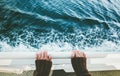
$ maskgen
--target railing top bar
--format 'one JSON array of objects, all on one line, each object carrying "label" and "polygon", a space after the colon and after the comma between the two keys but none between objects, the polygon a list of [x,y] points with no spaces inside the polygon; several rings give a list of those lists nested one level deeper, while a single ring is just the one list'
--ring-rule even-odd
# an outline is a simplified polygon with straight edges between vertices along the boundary
[{"label": "railing top bar", "polygon": [[[0,59],[34,59],[35,57],[36,52],[0,52]],[[86,52],[87,59],[88,58],[103,58],[110,54],[119,54],[120,56],[120,53],[116,53],[102,52]],[[49,52],[49,53],[53,58],[54,59],[62,59],[60,58],[66,59],[67,58],[71,58],[71,52]]]}]

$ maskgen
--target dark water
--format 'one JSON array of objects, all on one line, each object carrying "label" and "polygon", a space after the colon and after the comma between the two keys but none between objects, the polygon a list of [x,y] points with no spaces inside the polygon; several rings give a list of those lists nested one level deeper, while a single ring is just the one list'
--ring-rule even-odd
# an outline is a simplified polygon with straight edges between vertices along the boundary
[{"label": "dark water", "polygon": [[0,0],[0,50],[6,50],[11,47],[15,49],[20,47],[20,45],[24,46],[27,48],[40,49],[44,46],[47,48],[52,47],[56,49],[56,50],[62,48],[63,50],[66,49],[86,49],[93,48],[101,50],[110,49],[114,51],[119,50],[120,46],[120,0]]}]

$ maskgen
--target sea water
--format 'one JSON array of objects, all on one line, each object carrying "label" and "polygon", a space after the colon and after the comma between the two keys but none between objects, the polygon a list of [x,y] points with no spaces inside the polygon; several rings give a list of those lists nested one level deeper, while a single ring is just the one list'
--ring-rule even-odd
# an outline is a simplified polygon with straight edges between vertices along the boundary
[{"label": "sea water", "polygon": [[36,51],[40,50],[57,51],[70,51],[75,49],[79,49],[85,51],[92,51],[105,52],[103,51],[112,52],[119,52],[120,50],[120,0],[0,0],[0,50],[1,52],[6,51]]}]

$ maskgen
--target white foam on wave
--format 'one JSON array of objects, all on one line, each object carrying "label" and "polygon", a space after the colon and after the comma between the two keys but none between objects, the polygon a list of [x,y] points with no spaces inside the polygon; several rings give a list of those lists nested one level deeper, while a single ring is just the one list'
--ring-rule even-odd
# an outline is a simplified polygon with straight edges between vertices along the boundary
[{"label": "white foam on wave", "polygon": [[13,52],[14,51],[18,52],[25,51],[23,52],[36,51],[42,50],[53,51],[71,51],[72,50],[72,46],[70,44],[66,43],[65,43],[61,45],[60,46],[60,42],[59,44],[55,43],[51,43],[45,44],[39,49],[37,49],[33,47],[24,45],[25,44],[19,44],[18,46],[14,47],[11,46],[5,42],[0,42],[0,48],[1,46],[0,51],[5,52],[11,52],[9,51]]},{"label": "white foam on wave", "polygon": [[104,40],[102,44],[100,46],[90,47],[85,47],[85,49],[83,50],[90,52],[88,51],[92,52],[90,51],[95,52],[97,52],[95,51],[100,52],[120,52],[120,45],[118,45],[114,43],[111,41]]},{"label": "white foam on wave", "polygon": [[120,52],[120,45],[118,45],[110,41],[104,40],[104,42],[99,46],[88,47],[84,47],[84,49],[80,48],[78,47],[80,46],[76,46],[74,47],[70,44],[66,42],[64,43],[52,43],[44,44],[41,48],[37,49],[33,47],[24,45],[25,44],[21,44],[15,47],[10,46],[10,45],[5,42],[0,42],[0,51],[3,52],[11,52],[9,51],[14,52],[16,52],[14,51],[19,52],[24,52],[22,51],[27,52],[31,51],[29,52],[33,51],[31,52],[36,51],[34,52],[42,50],[51,51],[57,51],[61,52],[59,51],[66,52],[74,50],[78,50],[78,49],[82,51],[91,52]]},{"label": "white foam on wave", "polygon": [[23,51],[27,52],[31,51],[35,51],[38,50],[32,47],[25,46],[24,44],[21,44],[15,47],[10,46],[10,45],[5,42],[0,42],[0,48],[1,46],[0,51],[4,52],[8,52],[12,51],[10,52],[15,51],[19,52]]}]

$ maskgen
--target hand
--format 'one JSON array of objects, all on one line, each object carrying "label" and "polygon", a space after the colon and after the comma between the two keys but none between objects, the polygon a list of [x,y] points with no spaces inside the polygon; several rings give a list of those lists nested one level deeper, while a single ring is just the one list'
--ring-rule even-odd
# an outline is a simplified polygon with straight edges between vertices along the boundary
[{"label": "hand", "polygon": [[[72,56],[71,60],[72,66],[77,76],[86,76],[90,76],[90,75],[87,69],[86,64],[86,54],[83,52],[76,50],[78,51],[73,51],[72,54],[71,58]],[[88,75],[86,75],[86,74],[87,74]]]},{"label": "hand", "polygon": [[36,66],[36,70],[34,72],[34,76],[49,76],[51,70],[52,64],[52,60],[51,62],[52,58],[49,54],[48,56],[48,52],[46,51],[41,51],[36,53],[36,58],[35,62]]},{"label": "hand", "polygon": [[85,53],[78,50],[77,51],[73,51],[72,54],[72,58],[76,58],[81,57],[86,58],[86,54]]},{"label": "hand", "polygon": [[[71,56],[73,61],[76,60],[77,60],[81,59],[82,60],[78,62],[82,62],[81,63],[86,69],[86,54],[85,53],[78,50],[74,50],[76,51],[72,51],[72,56]],[[71,62],[74,63],[76,62]]]},{"label": "hand", "polygon": [[52,56],[48,55],[48,52],[46,51],[39,51],[41,52],[37,52],[36,55],[36,60],[44,60],[51,61],[52,60]]}]

